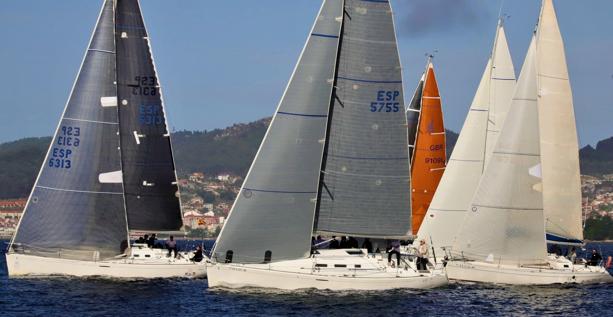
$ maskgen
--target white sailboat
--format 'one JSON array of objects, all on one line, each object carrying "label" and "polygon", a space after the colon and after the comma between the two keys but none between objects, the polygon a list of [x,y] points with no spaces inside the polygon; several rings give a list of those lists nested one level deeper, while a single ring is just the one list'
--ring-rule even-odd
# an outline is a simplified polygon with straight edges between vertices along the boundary
[{"label": "white sailboat", "polygon": [[208,274],[209,287],[254,287],[288,289],[310,288],[340,290],[375,290],[399,288],[430,288],[448,284],[445,273],[440,270],[418,272],[414,264],[405,261],[393,269],[381,254],[368,254],[364,249],[331,249],[311,251],[310,239],[313,233],[383,239],[396,239],[410,237],[410,177],[407,144],[408,139],[403,101],[401,71],[390,4],[386,1],[324,0],[317,18],[293,74],[253,163],[214,248]]},{"label": "white sailboat", "polygon": [[136,244],[130,248],[128,243],[130,230],[159,232],[179,230],[182,225],[176,177],[163,103],[148,36],[137,0],[105,0],[80,70],[19,224],[6,256],[9,276],[38,276],[42,275],[97,276],[129,278],[188,277],[205,275],[206,264],[189,261],[190,254],[184,252],[180,258],[168,257],[166,250],[149,248],[144,244]]},{"label": "white sailboat", "polygon": [[417,233],[418,240],[423,239],[432,243],[436,254],[441,256],[452,246],[455,235],[473,196],[486,164],[490,156],[509,108],[509,104],[515,85],[515,74],[502,19],[498,24],[492,52],[485,69],[461,131],[445,170],[425,217]]},{"label": "white sailboat", "polygon": [[452,248],[452,259],[447,266],[449,277],[453,279],[481,282],[513,284],[536,284],[613,282],[612,278],[602,266],[590,266],[584,263],[574,263],[564,257],[547,253],[547,241],[552,242],[549,233],[556,234],[555,242],[570,245],[582,240],[578,148],[571,89],[568,76],[563,44],[552,1],[544,0],[538,25],[529,48],[506,120],[495,147]]}]

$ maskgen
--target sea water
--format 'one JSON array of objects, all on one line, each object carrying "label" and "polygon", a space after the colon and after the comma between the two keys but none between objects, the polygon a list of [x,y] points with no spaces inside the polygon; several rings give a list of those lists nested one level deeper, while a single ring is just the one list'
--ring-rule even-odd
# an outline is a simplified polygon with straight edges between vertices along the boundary
[{"label": "sea water", "polygon": [[[256,316],[260,315],[275,316],[413,316],[451,315],[470,316],[495,315],[539,315],[549,314],[575,316],[613,316],[613,284],[589,285],[519,286],[498,286],[470,283],[452,283],[448,287],[432,290],[397,290],[381,292],[359,292],[355,291],[337,292],[313,290],[293,291],[249,290],[208,290],[206,279],[192,279],[121,280],[68,278],[8,278],[4,256],[0,256],[0,316],[207,316]],[[613,255],[613,244],[598,243],[587,246],[599,248],[604,255]]]}]

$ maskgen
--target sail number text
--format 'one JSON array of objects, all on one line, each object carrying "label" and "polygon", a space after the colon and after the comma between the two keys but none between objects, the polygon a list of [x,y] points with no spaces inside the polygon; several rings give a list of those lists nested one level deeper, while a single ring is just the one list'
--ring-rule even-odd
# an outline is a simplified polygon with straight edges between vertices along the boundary
[{"label": "sail number text", "polygon": [[164,123],[164,119],[163,114],[159,106],[155,105],[139,105],[139,123],[143,125],[160,125]]},{"label": "sail number text", "polygon": [[400,103],[397,100],[400,94],[400,91],[389,91],[381,90],[377,92],[377,93],[375,102],[371,102],[370,107],[370,112],[398,112]]},{"label": "sail number text", "polygon": [[138,83],[132,86],[132,94],[134,95],[155,96],[157,93],[157,84],[155,76],[136,76],[134,80]]},{"label": "sail number text", "polygon": [[80,127],[65,126],[61,126],[58,135],[57,140],[50,152],[50,157],[47,165],[52,168],[61,168],[70,169],[72,165],[72,156],[74,153],[75,148],[79,146],[81,134],[80,133]]}]

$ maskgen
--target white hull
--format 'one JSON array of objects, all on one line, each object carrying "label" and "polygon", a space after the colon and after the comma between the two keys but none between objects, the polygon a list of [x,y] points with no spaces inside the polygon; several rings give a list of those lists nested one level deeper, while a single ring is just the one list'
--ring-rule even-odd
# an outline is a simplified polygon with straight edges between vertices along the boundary
[{"label": "white hull", "polygon": [[149,250],[141,250],[141,257],[135,258],[137,251],[132,252],[132,256],[118,259],[97,261],[86,261],[45,257],[16,253],[6,253],[6,259],[9,277],[24,276],[51,276],[58,275],[80,277],[133,278],[140,279],[155,278],[206,277],[206,260],[199,262],[188,261],[187,257],[176,259],[163,256],[142,258],[142,252],[164,255],[164,250],[147,249]]},{"label": "white hull", "polygon": [[613,277],[602,267],[586,267],[583,265],[572,265],[568,268],[555,268],[550,266],[536,267],[523,267],[508,265],[499,265],[491,263],[472,261],[449,261],[446,267],[449,278],[453,280],[457,280],[488,283],[522,285],[540,285],[553,284],[576,283],[588,284],[597,283],[609,283],[613,282]]},{"label": "white hull", "polygon": [[[376,258],[364,256],[316,256],[311,258],[278,262],[267,264],[241,264],[209,263],[208,272],[208,283],[210,288],[218,287],[235,288],[249,287],[291,290],[310,288],[336,290],[383,290],[404,288],[421,289],[428,289],[444,286],[448,284],[447,276],[443,270],[425,273],[419,273],[411,268],[402,268],[398,269],[387,267],[387,259]],[[321,268],[323,263],[328,263],[328,268]],[[334,264],[346,265],[346,267],[334,267]],[[356,263],[360,268],[355,268]]]}]

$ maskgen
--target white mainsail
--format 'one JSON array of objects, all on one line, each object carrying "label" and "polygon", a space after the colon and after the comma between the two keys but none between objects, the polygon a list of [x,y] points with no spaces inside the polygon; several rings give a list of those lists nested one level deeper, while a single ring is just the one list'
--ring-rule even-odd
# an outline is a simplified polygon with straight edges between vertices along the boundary
[{"label": "white mainsail", "polygon": [[454,242],[452,251],[459,252],[466,258],[500,264],[529,264],[546,262],[546,250],[541,189],[539,142],[539,120],[536,95],[535,42],[533,38],[526,57],[504,126],[492,154],[491,159],[484,172],[468,212]]},{"label": "white mainsail", "polygon": [[581,196],[578,143],[571,90],[564,49],[564,45],[557,21],[556,14],[551,0],[544,0],[537,35],[537,48],[538,96],[540,127],[543,182],[543,201],[548,238],[551,242],[574,243],[580,243],[583,238],[583,232],[581,216]]},{"label": "white mainsail", "polygon": [[460,134],[426,216],[417,234],[419,238],[430,240],[437,249],[439,254],[443,251],[439,248],[451,246],[459,224],[462,220],[473,196],[484,168],[484,162],[491,152],[510,102],[515,84],[514,70],[508,47],[503,24],[499,23],[492,53],[484,72]]}]

